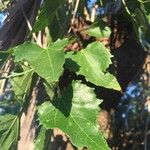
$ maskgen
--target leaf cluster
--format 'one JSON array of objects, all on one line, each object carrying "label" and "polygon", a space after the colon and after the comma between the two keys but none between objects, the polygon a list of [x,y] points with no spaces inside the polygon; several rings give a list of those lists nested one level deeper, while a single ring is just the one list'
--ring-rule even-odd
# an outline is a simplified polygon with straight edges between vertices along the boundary
[{"label": "leaf cluster", "polygon": [[[19,136],[19,126],[21,115],[30,100],[31,92],[39,80],[44,87],[43,89],[46,93],[46,99],[44,96],[42,105],[37,102],[37,120],[39,121],[40,131],[35,141],[35,149],[44,149],[45,146],[46,132],[51,129],[58,128],[62,130],[67,135],[74,146],[81,148],[85,146],[92,150],[104,150],[109,148],[101,132],[97,122],[97,116],[100,111],[99,105],[103,101],[96,98],[95,89],[91,87],[86,83],[91,83],[96,86],[117,90],[121,90],[118,82],[115,76],[108,71],[109,66],[112,64],[111,60],[113,56],[111,54],[109,49],[98,39],[107,38],[110,36],[111,31],[106,22],[106,18],[97,18],[100,20],[83,30],[87,35],[95,38],[95,41],[89,43],[86,47],[82,47],[80,51],[74,52],[75,51],[66,52],[66,47],[74,42],[76,38],[72,40],[72,36],[67,36],[74,20],[72,13],[75,12],[73,8],[77,5],[75,1],[70,2],[66,0],[45,0],[42,4],[31,34],[34,33],[38,35],[44,31],[43,38],[47,37],[47,42],[44,47],[42,41],[39,45],[38,41],[31,40],[15,47],[5,53],[1,53],[1,62],[4,63],[11,57],[14,61],[14,69],[9,75],[1,77],[1,80],[9,80],[11,84],[14,95],[14,99],[18,101],[21,106],[17,115],[6,114],[0,116],[0,149],[10,149],[16,147]],[[149,47],[149,25],[148,21],[149,15],[149,9],[146,4],[146,1],[126,1],[122,0],[120,7],[124,9],[126,14],[133,22],[138,40],[142,43],[145,48]],[[73,73],[77,76],[83,76],[86,82],[84,82],[80,79],[73,79],[62,90],[59,85],[60,81],[67,69],[71,73]],[[84,8],[79,3],[79,11]],[[107,4],[107,2],[103,2],[103,4]],[[105,7],[104,5],[100,5],[101,7]],[[83,0],[81,4],[85,3]]]}]

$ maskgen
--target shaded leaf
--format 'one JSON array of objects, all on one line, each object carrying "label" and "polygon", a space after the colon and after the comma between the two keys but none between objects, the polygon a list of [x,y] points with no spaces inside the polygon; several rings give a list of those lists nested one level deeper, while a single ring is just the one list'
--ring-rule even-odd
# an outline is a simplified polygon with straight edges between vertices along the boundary
[{"label": "shaded leaf", "polygon": [[50,84],[46,82],[43,82],[45,89],[51,101],[54,97],[55,96],[55,92],[57,85],[53,84]]},{"label": "shaded leaf", "polygon": [[[3,126],[3,129],[1,133],[0,131],[1,136],[0,137],[0,149],[7,150],[8,150],[14,146],[14,144],[15,146],[18,138],[19,122],[19,120],[17,116],[9,115],[4,115],[4,116],[0,116],[0,121],[1,119],[0,126]],[[4,118],[5,117],[5,120]]]},{"label": "shaded leaf", "polygon": [[49,22],[49,29],[52,41],[56,41],[59,38],[63,38],[65,34],[67,34],[68,29],[70,24],[70,20],[72,15],[72,13],[69,7],[70,7],[69,3],[64,3],[66,4],[62,5],[61,6],[56,12],[51,22]]},{"label": "shaded leaf", "polygon": [[9,55],[10,54],[4,53],[0,53],[0,63],[4,63],[7,59]]},{"label": "shaded leaf", "polygon": [[38,136],[36,139],[35,144],[35,149],[38,150],[43,150],[44,146],[45,137],[46,129],[42,127]]},{"label": "shaded leaf", "polygon": [[10,126],[12,122],[15,118],[15,116],[10,114],[8,115],[4,115],[0,116],[0,132],[3,131],[7,130]]},{"label": "shaded leaf", "polygon": [[78,81],[73,81],[72,85],[69,86],[63,96],[60,98],[51,103],[50,102],[46,102],[40,106],[38,108],[38,113],[40,122],[43,126],[45,129],[59,128],[67,134],[70,138],[73,144],[79,147],[87,146],[89,149],[94,150],[98,150],[100,149],[105,150],[109,149],[107,145],[105,140],[103,138],[98,125],[96,122],[96,117],[98,114],[100,100],[97,99],[93,89],[90,88],[83,84],[82,84]]},{"label": "shaded leaf", "polygon": [[41,30],[47,26],[48,26],[49,22],[52,22],[54,16],[57,10],[66,0],[54,0],[56,1],[50,0],[45,0],[44,4],[40,13],[38,19],[35,24],[33,31],[36,32],[40,31]]},{"label": "shaded leaf", "polygon": [[26,93],[29,88],[31,84],[32,79],[33,71],[28,72],[29,69],[25,67],[23,67],[23,72],[25,72],[25,74],[21,76],[16,77],[12,79],[12,85],[13,91],[14,91],[16,96],[18,97],[19,95],[19,97],[23,95],[25,93]]}]

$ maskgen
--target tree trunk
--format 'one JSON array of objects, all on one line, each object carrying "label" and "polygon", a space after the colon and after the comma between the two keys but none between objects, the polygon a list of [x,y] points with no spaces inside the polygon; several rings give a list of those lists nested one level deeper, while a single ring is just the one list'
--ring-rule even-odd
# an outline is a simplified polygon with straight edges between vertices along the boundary
[{"label": "tree trunk", "polygon": [[32,92],[31,98],[29,102],[29,104],[26,111],[23,112],[21,117],[20,120],[20,138],[18,144],[18,150],[34,150],[34,143],[35,135],[36,125],[35,114],[36,110],[37,96],[38,89],[35,87]]}]

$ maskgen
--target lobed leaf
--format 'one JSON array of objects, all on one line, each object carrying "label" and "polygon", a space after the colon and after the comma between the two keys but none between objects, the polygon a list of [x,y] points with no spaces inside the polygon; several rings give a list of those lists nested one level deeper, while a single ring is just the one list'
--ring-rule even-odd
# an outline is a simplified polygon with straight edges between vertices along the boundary
[{"label": "lobed leaf", "polygon": [[99,126],[96,122],[96,117],[98,114],[100,100],[97,99],[93,89],[83,84],[82,84],[78,81],[73,81],[72,85],[69,86],[66,91],[62,97],[55,100],[51,103],[50,102],[46,102],[40,106],[38,108],[38,113],[40,122],[43,126],[45,129],[59,128],[67,134],[70,138],[72,142],[75,146],[80,147],[86,146],[91,150],[97,150],[101,149],[105,150],[109,149],[106,143],[106,142],[102,136],[102,134],[99,130]]},{"label": "lobed leaf", "polygon": [[38,75],[39,75],[43,78],[49,83],[51,83],[57,81],[58,81],[59,78],[63,71],[63,66],[65,62],[65,55],[63,50],[66,45],[68,44],[68,40],[66,39],[62,40],[57,40],[54,44],[50,45],[47,49],[44,49],[35,44],[28,42],[14,48],[15,59],[17,62],[20,61],[27,61]]},{"label": "lobed leaf", "polygon": [[68,53],[66,56],[67,61],[66,62],[65,66],[71,70],[74,71],[78,72],[77,73],[85,76],[87,80],[93,83],[98,86],[102,86],[106,88],[111,88],[116,90],[120,90],[120,86],[116,79],[112,74],[108,73],[106,73],[106,69],[108,68],[111,63],[111,59],[110,59],[112,56],[108,50],[102,43],[98,42],[94,42],[90,44],[85,49],[77,53],[78,54]]}]

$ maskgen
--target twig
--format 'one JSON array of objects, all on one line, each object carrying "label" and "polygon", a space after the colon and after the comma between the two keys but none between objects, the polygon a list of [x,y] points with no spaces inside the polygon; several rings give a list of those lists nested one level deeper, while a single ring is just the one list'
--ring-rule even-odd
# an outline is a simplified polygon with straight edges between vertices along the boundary
[{"label": "twig", "polygon": [[[12,59],[10,59],[6,62],[8,63],[5,63],[5,64],[2,69],[3,69],[4,72],[7,72],[5,73],[3,73],[1,78],[5,77],[3,76],[8,76],[9,72],[10,73],[12,66],[12,62],[13,64]],[[0,83],[0,94],[1,96],[4,92],[7,81],[6,77],[5,79],[1,80]]]},{"label": "twig", "polygon": [[[22,2],[21,5],[21,10],[26,21],[29,29],[31,32],[33,29],[29,20],[30,19],[28,19],[23,7]],[[34,39],[38,44],[38,40],[35,33],[32,33]]]},{"label": "twig", "polygon": [[80,0],[77,0],[76,3],[75,8],[73,12],[73,15],[71,24],[73,24],[75,20],[76,14],[79,6]]},{"label": "twig", "polygon": [[125,0],[122,0],[122,2],[128,14],[131,16],[130,10],[128,8],[125,2]]},{"label": "twig", "polygon": [[[79,6],[80,0],[76,0],[75,9],[74,7],[73,15],[71,21],[71,25],[74,24],[75,19],[77,11]],[[69,34],[71,30],[71,26],[68,31]]]},{"label": "twig", "polygon": [[92,8],[91,17],[91,22],[94,22],[95,20],[96,14],[96,10],[98,7],[98,5],[96,5]]},{"label": "twig", "polygon": [[145,132],[144,145],[144,150],[147,150],[147,137],[148,133],[147,135],[148,129],[148,128],[150,120],[150,112],[148,112],[148,116],[146,122],[145,128]]},{"label": "twig", "polygon": [[7,76],[0,77],[0,80],[5,79],[14,78],[20,76],[21,76],[30,72],[34,70],[33,69],[29,69],[29,70],[19,73],[15,73],[11,75]]}]

